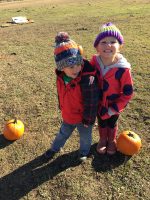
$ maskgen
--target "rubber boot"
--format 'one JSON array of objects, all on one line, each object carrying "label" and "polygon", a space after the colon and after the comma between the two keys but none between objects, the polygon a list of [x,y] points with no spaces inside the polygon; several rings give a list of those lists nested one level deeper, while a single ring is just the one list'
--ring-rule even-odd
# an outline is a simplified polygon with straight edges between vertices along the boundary
[{"label": "rubber boot", "polygon": [[107,139],[107,128],[105,128],[99,127],[99,131],[100,139],[97,145],[97,148],[96,149],[99,154],[105,154],[106,153]]},{"label": "rubber boot", "polygon": [[116,153],[116,136],[118,127],[117,126],[113,128],[108,128],[108,140],[107,153],[110,155],[112,155]]}]

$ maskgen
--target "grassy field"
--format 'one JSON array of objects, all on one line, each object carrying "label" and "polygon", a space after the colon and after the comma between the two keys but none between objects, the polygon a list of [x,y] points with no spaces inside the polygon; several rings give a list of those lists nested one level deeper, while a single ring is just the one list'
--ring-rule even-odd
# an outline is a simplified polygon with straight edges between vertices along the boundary
[{"label": "grassy field", "polygon": [[[94,0],[75,0],[60,0],[44,2],[44,4],[36,3],[21,6],[21,2],[12,6],[4,6],[0,2],[0,25],[9,21],[11,21],[11,17],[24,15],[31,19],[33,19],[35,23],[23,25],[14,25],[4,28],[0,28],[0,132],[2,132],[5,120],[13,118],[15,116],[23,121],[25,125],[25,134],[21,139],[14,142],[10,142],[5,140],[2,134],[0,134],[0,200],[7,200],[89,200],[146,200],[150,199],[150,158],[149,160],[150,140],[149,132],[150,124],[150,100],[149,96],[150,88],[150,66],[149,62],[150,48],[149,32],[150,16],[150,4],[148,0],[136,0],[132,1],[128,0]],[[99,137],[96,125],[93,130],[93,144],[91,148],[91,155],[85,163],[80,165],[76,162],[77,151],[79,146],[79,136],[75,131],[63,149],[53,160],[48,163],[43,163],[40,157],[49,147],[53,140],[60,126],[61,118],[58,106],[55,79],[55,65],[53,57],[53,52],[54,38],[57,32],[62,31],[67,31],[72,37],[76,41],[83,46],[85,55],[89,60],[96,50],[93,47],[93,42],[98,32],[100,25],[109,21],[114,22],[122,31],[125,40],[125,44],[122,52],[132,65],[132,71],[134,82],[135,94],[133,99],[126,109],[121,115],[119,121],[119,132],[128,129],[138,133],[142,140],[143,145],[139,154],[132,157],[128,160],[124,155],[118,153],[112,157],[96,155],[95,147]]]}]

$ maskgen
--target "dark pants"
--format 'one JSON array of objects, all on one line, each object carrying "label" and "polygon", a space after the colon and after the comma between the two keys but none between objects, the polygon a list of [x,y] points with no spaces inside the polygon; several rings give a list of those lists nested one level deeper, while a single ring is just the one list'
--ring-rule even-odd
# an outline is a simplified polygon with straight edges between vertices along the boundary
[{"label": "dark pants", "polygon": [[119,118],[119,115],[112,115],[109,119],[103,120],[98,116],[98,125],[103,128],[110,127],[108,128],[112,128],[116,127],[118,118]]}]

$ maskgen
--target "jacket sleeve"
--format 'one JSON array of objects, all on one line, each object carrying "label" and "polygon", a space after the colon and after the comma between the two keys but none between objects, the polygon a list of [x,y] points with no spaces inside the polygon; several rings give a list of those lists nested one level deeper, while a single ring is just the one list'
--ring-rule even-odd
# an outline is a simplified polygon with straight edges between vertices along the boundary
[{"label": "jacket sleeve", "polygon": [[[87,125],[91,125],[94,124],[97,115],[98,109],[99,97],[99,93],[98,82],[95,74],[95,70],[91,66],[90,64],[86,62],[84,67],[86,71],[82,77],[81,82],[81,90],[83,98],[83,104],[84,108],[83,115],[83,119],[82,123]],[[91,68],[91,73],[90,71]]]},{"label": "jacket sleeve", "polygon": [[132,97],[133,95],[133,83],[131,75],[131,73],[130,69],[126,69],[126,70],[121,79],[120,78],[121,89],[121,93],[120,97],[116,99],[116,100],[111,106],[110,108],[109,106],[108,113],[110,116],[114,114],[118,114],[123,111],[126,106]]},{"label": "jacket sleeve", "polygon": [[94,67],[95,66],[94,55],[90,60],[90,64]]}]

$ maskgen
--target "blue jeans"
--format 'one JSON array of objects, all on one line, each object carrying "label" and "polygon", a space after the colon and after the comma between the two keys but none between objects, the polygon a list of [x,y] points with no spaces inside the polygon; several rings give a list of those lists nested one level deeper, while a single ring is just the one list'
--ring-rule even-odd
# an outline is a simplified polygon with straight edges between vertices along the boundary
[{"label": "blue jeans", "polygon": [[58,152],[65,144],[67,140],[71,135],[75,128],[77,128],[78,131],[80,136],[80,154],[84,155],[88,155],[88,153],[89,153],[92,141],[92,125],[89,125],[86,129],[82,123],[76,124],[69,124],[65,122],[63,122],[57,135],[51,147],[51,150]]}]

